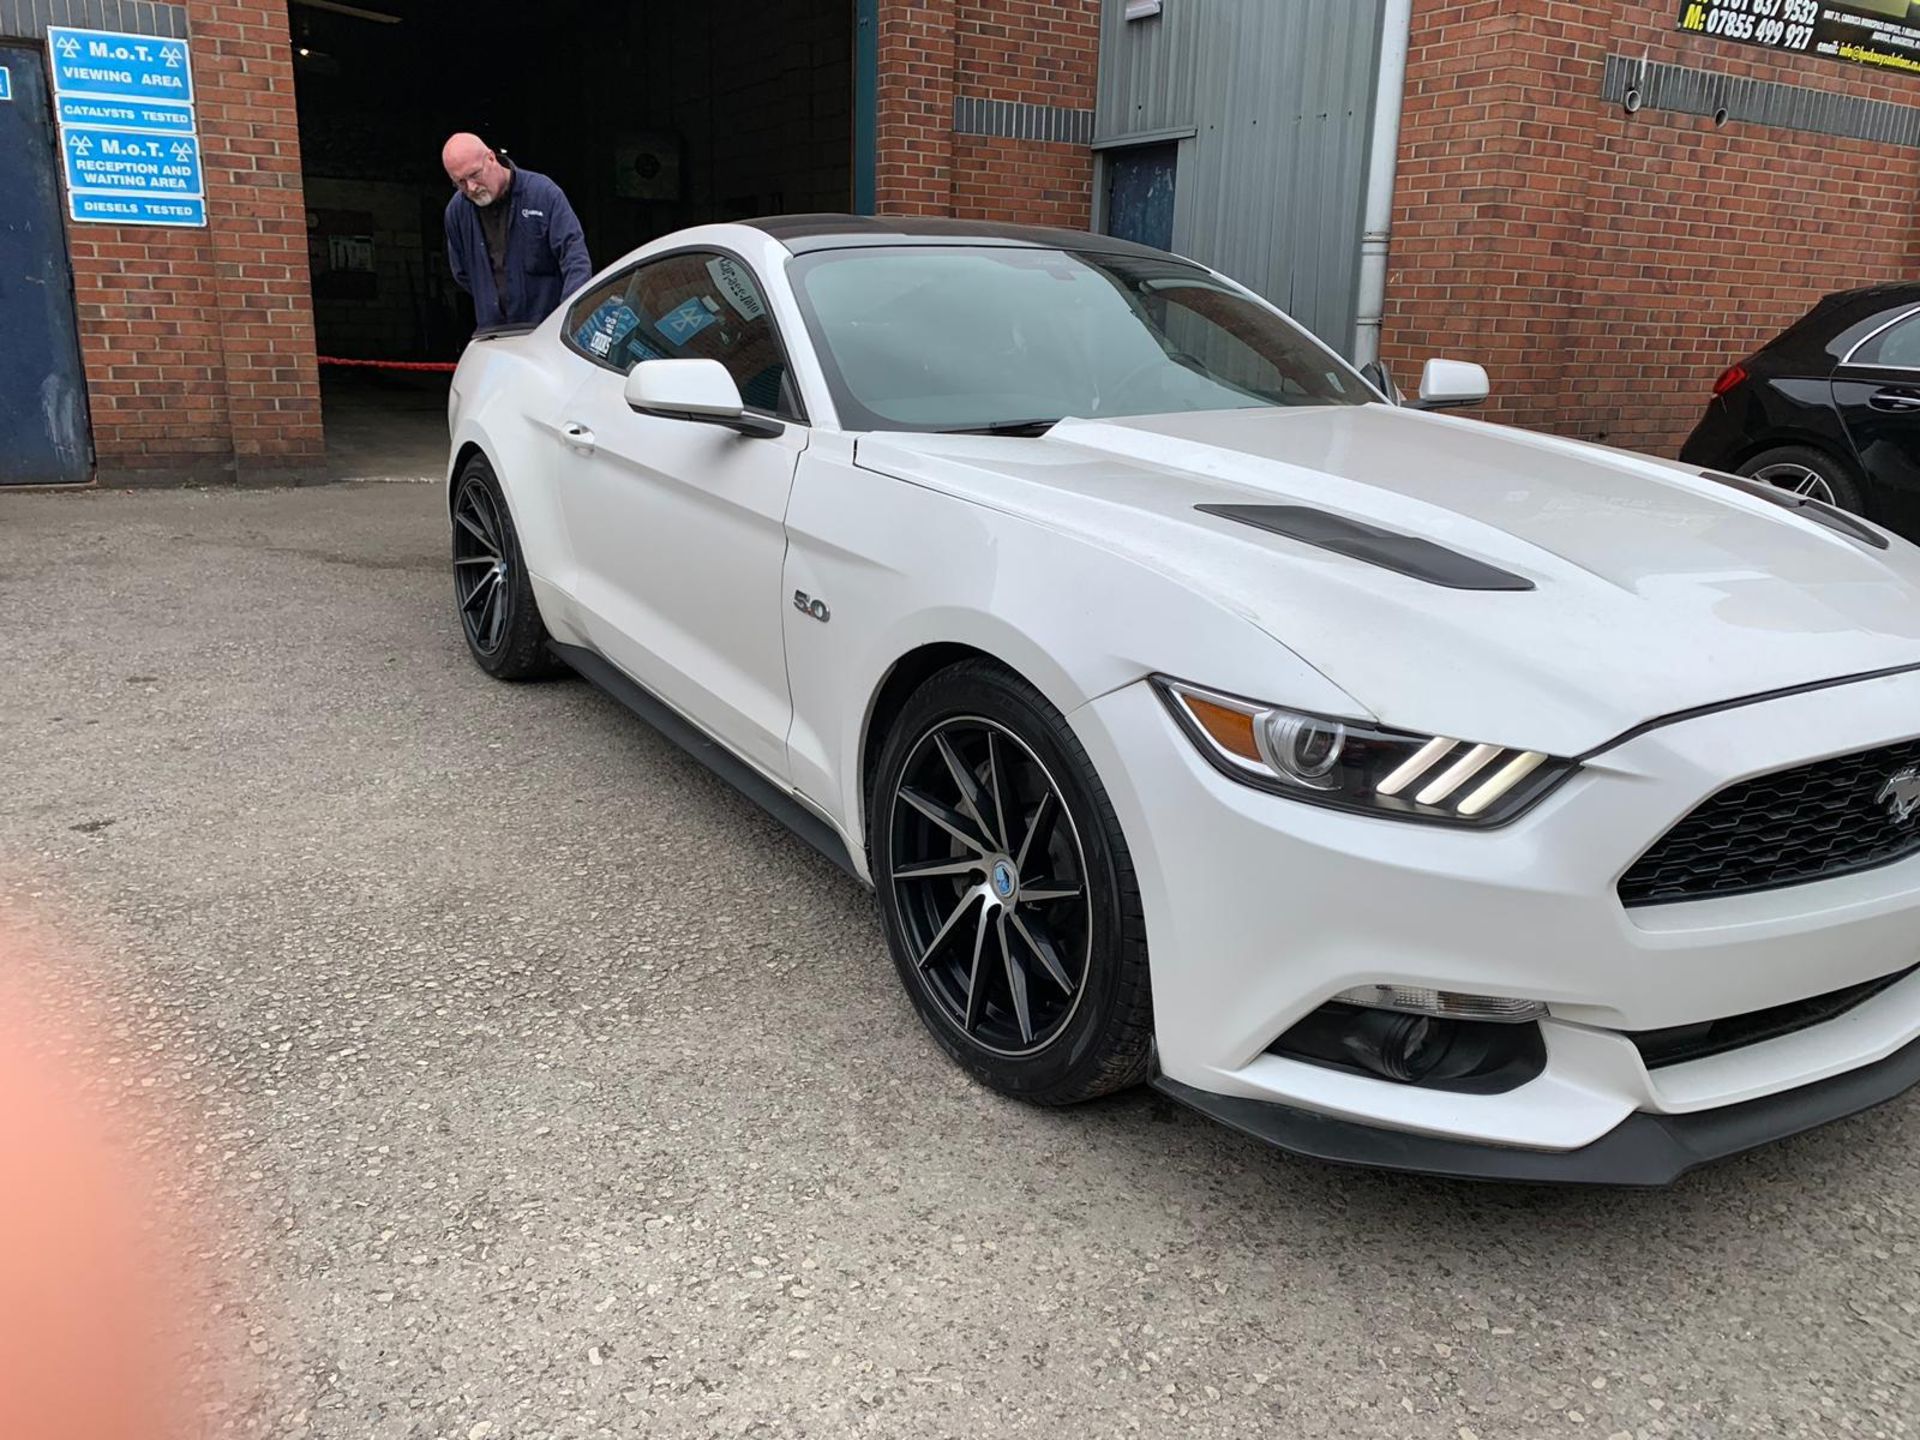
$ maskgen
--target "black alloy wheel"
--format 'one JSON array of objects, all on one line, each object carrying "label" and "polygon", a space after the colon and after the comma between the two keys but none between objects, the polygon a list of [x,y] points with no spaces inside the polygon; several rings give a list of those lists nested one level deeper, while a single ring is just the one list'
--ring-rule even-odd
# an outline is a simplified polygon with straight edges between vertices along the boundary
[{"label": "black alloy wheel", "polygon": [[481,668],[498,679],[515,680],[553,673],[556,667],[547,650],[547,635],[539,615],[509,509],[496,477],[484,456],[475,456],[461,469],[452,510],[452,561],[458,612],[469,651]]},{"label": "black alloy wheel", "polygon": [[501,513],[487,486],[471,482],[462,488],[455,507],[454,560],[457,599],[468,642],[479,655],[497,652],[505,636],[512,611],[512,594]]},{"label": "black alloy wheel", "polygon": [[911,697],[885,737],[870,794],[869,852],[888,942],[907,993],[936,1041],[977,1079],[1003,1093],[1040,1104],[1071,1104],[1139,1082],[1150,1072],[1153,1028],[1144,921],[1131,859],[1108,796],[1071,727],[1031,684],[983,659],[965,662],[933,677]]},{"label": "black alloy wheel", "polygon": [[945,721],[921,737],[896,787],[889,839],[889,869],[903,930],[924,984],[952,1023],[983,1049],[1005,1057],[1029,1054],[1051,1043],[1071,1017],[1083,993],[1090,958],[1091,912],[1083,848],[1052,776],[1029,748],[1006,728],[982,717],[966,716]]}]

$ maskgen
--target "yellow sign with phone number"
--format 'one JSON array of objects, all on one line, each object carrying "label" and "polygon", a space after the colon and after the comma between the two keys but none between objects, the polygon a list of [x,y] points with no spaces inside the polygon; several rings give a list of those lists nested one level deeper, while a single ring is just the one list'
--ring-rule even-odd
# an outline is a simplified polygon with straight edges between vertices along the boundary
[{"label": "yellow sign with phone number", "polygon": [[1891,70],[1920,71],[1920,5],[1908,0],[1708,0],[1681,0],[1677,27],[1685,32],[1750,44],[1790,54],[1809,54]]}]

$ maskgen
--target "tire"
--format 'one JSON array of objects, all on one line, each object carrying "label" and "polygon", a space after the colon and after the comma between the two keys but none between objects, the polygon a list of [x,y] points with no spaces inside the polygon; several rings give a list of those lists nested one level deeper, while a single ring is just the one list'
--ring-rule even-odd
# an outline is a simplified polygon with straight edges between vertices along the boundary
[{"label": "tire", "polygon": [[1058,711],[1029,684],[989,661],[967,661],[934,675],[910,698],[884,741],[869,800],[870,859],[887,941],[906,991],[928,1030],[960,1066],[992,1090],[1036,1104],[1058,1106],[1084,1101],[1142,1082],[1152,1070],[1153,1022],[1145,928],[1137,879],[1111,802],[1082,746]]},{"label": "tire", "polygon": [[1752,457],[1739,466],[1738,473],[1791,492],[1809,496],[1856,514],[1865,514],[1861,484],[1846,466],[1824,453],[1807,447],[1794,446],[1772,449]]},{"label": "tire", "polygon": [[486,457],[475,454],[461,470],[455,487],[451,545],[457,615],[472,658],[485,672],[502,681],[517,681],[551,675],[558,669],[548,650],[548,637],[538,611],[512,518],[501,488]]}]

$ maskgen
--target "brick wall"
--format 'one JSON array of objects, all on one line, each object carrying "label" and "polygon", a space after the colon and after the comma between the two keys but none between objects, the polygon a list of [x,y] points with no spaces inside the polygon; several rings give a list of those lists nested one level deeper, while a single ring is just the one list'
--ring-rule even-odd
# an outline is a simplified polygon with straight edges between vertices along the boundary
[{"label": "brick wall", "polygon": [[1091,222],[1093,156],[1086,147],[981,136],[957,136],[954,145],[955,185],[949,213],[958,218],[1057,226],[1085,230]]},{"label": "brick wall", "polygon": [[220,464],[241,472],[317,462],[322,445],[287,13],[284,0],[195,0],[188,7],[208,212],[205,230],[77,224],[70,227],[78,326],[87,377],[98,467],[104,480],[129,472],[193,466],[211,474]]},{"label": "brick wall", "polygon": [[907,215],[946,215],[951,213],[956,0],[880,0],[877,38],[876,209],[881,213]]},{"label": "brick wall", "polygon": [[1781,58],[1751,46],[1678,32],[1675,0],[1415,0],[1383,352],[1404,385],[1434,353],[1481,360],[1490,370],[1496,396],[1483,415],[1655,453],[1674,453],[1700,415],[1715,375],[1832,290],[1911,274],[1920,235],[1920,150],[1645,108],[1635,115],[1600,97],[1602,72],[1609,52],[1908,105],[1920,105],[1920,80],[1812,56]]},{"label": "brick wall", "polygon": [[1080,110],[1093,108],[1099,55],[1099,0],[881,0],[879,11],[879,110],[877,136],[877,208],[884,214],[922,214],[1087,228],[1092,216],[1093,153],[1082,145],[953,133],[955,99],[984,99]]}]

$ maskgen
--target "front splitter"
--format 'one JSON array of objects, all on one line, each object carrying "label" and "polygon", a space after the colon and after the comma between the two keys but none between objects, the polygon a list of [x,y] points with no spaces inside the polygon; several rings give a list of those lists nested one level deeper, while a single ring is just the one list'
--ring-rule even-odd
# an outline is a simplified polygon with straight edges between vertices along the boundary
[{"label": "front splitter", "polygon": [[1163,1094],[1241,1132],[1295,1154],[1329,1162],[1463,1179],[1516,1183],[1662,1187],[1694,1168],[1813,1129],[1895,1099],[1920,1083],[1920,1039],[1880,1061],[1779,1094],[1704,1111],[1681,1114],[1636,1113],[1591,1144],[1566,1152],[1525,1149],[1382,1128],[1270,1102],[1204,1091],[1161,1076],[1152,1083]]}]

